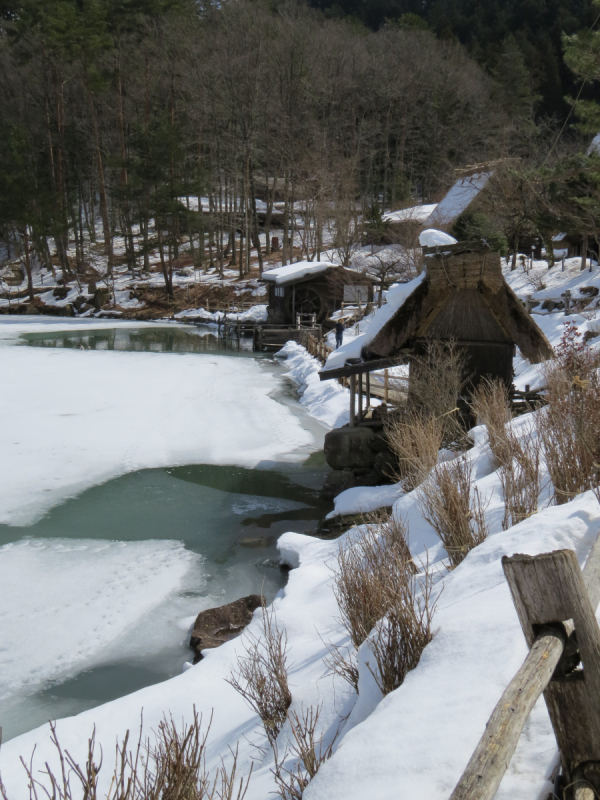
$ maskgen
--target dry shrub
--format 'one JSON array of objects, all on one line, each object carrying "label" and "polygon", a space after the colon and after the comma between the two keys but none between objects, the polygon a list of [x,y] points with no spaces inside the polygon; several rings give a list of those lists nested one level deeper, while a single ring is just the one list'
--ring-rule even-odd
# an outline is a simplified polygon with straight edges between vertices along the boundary
[{"label": "dry shrub", "polygon": [[459,399],[469,380],[467,356],[465,351],[453,341],[446,341],[431,339],[426,344],[423,353],[411,356],[408,395],[409,408],[418,410],[427,416],[431,416],[442,422],[445,444],[451,444],[457,440],[462,441],[465,433],[458,407]]},{"label": "dry shrub", "polygon": [[541,443],[532,424],[522,431],[519,438],[510,426],[505,429],[505,441],[503,445],[503,462],[500,469],[500,478],[505,504],[505,512],[503,520],[503,529],[505,530],[537,512],[541,483],[540,463],[541,457]]},{"label": "dry shrub", "polygon": [[[302,800],[304,790],[310,781],[314,778],[322,764],[331,757],[337,734],[333,739],[329,746],[325,747],[323,743],[323,737],[317,737],[316,730],[323,705],[316,708],[312,706],[308,709],[302,708],[300,714],[291,711],[288,716],[292,737],[292,745],[290,751],[286,751],[282,759],[276,759],[275,769],[273,771],[280,795],[285,800]],[[294,768],[289,770],[283,768],[283,763],[290,753],[296,760]]]},{"label": "dry shrub", "polygon": [[545,369],[547,407],[537,415],[538,431],[541,439],[548,469],[554,488],[555,503],[560,504],[567,502],[580,493],[590,489],[597,489],[600,483],[600,382],[597,358],[583,341],[574,324],[570,323],[566,328],[557,351],[557,359]]},{"label": "dry shrub", "polygon": [[427,565],[424,577],[420,578],[411,571],[406,571],[404,579],[394,587],[392,602],[384,619],[378,621],[375,632],[368,644],[374,656],[377,668],[371,671],[381,691],[384,696],[398,688],[403,682],[408,672],[417,666],[424,648],[432,639],[431,625],[435,610],[435,604],[431,600],[432,579]]},{"label": "dry shrub", "polygon": [[478,422],[486,425],[490,448],[498,463],[503,465],[508,460],[507,433],[507,424],[511,419],[508,391],[504,382],[500,380],[492,380],[484,379],[474,391],[471,398],[471,405]]},{"label": "dry shrub", "polygon": [[274,611],[268,609],[263,599],[262,612],[262,630],[259,637],[247,631],[243,640],[245,652],[237,657],[237,664],[228,681],[241,695],[261,719],[268,742],[274,750],[277,737],[287,718],[287,712],[292,700],[292,696],[288,685],[287,664],[287,634],[279,630]]},{"label": "dry shrub", "polygon": [[[211,777],[205,770],[205,748],[210,727],[203,733],[201,727],[202,721],[194,708],[192,722],[178,730],[172,718],[164,718],[159,725],[156,737],[156,744],[153,748],[148,740],[143,740],[141,725],[137,744],[133,750],[128,749],[129,731],[116,749],[115,765],[106,800],[204,800],[243,800],[251,777],[237,781],[237,751],[233,753],[233,761],[228,769],[223,762],[215,777]],[[20,758],[28,779],[30,800],[37,800],[40,794],[51,800],[73,800],[82,796],[87,800],[98,800],[98,777],[103,765],[102,753],[97,760],[95,753],[95,730],[88,742],[88,755],[83,767],[59,743],[55,723],[51,723],[51,740],[58,754],[60,768],[56,775],[46,761],[45,770],[34,774],[45,776],[44,780],[34,777],[33,754],[28,764]],[[0,794],[4,800],[9,800],[6,790],[0,778]]]},{"label": "dry shrub", "polygon": [[414,567],[407,543],[405,525],[391,516],[386,519],[380,515],[370,517],[368,522],[340,550],[337,561],[334,589],[343,625],[349,634],[354,647],[358,648],[388,610],[395,585],[403,579],[407,570],[414,571]]},{"label": "dry shrub", "polygon": [[[383,693],[387,693],[401,685],[407,672],[415,667],[425,646],[431,638],[431,621],[434,611],[429,602],[430,580],[426,577],[424,586],[414,578],[416,570],[406,540],[406,526],[393,517],[367,523],[355,538],[340,550],[335,576],[334,590],[340,611],[342,622],[356,649],[371,635],[369,645],[377,665],[377,672],[373,672]],[[329,661],[329,666],[348,681],[358,692],[358,670],[354,652],[350,660],[342,658],[338,649],[337,663],[335,657]],[[330,648],[330,652],[335,653],[335,648]],[[387,616],[387,623],[381,622]]]},{"label": "dry shrub", "polygon": [[407,492],[412,491],[422,482],[437,463],[439,449],[441,448],[444,434],[444,427],[442,421],[433,416],[414,410],[403,415],[395,414],[391,415],[386,422],[386,437],[390,448],[398,460],[398,468],[389,476],[397,482],[401,482],[403,489]]},{"label": "dry shrub", "polygon": [[469,551],[484,541],[488,533],[484,515],[485,509],[477,489],[472,490],[472,468],[467,458],[461,456],[451,461],[441,463],[430,475],[428,479],[419,489],[419,502],[422,514],[439,536],[448,554],[452,568],[456,567],[466,556]]}]

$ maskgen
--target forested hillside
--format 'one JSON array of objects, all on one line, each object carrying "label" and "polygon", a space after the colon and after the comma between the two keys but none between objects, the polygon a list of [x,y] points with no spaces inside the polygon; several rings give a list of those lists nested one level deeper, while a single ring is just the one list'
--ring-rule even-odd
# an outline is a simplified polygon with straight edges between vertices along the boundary
[{"label": "forested hillside", "polygon": [[[573,79],[562,58],[561,36],[589,28],[594,22],[598,13],[590,0],[311,0],[311,4],[332,16],[351,16],[374,30],[388,23],[398,23],[404,27],[428,27],[441,37],[460,41],[475,60],[498,78],[517,101],[524,89],[539,97],[537,113],[564,116],[568,108],[563,98],[573,90]],[[525,68],[520,77],[518,66]]]},{"label": "forested hillside", "polygon": [[[109,272],[112,264],[112,238],[116,230],[126,237],[129,264],[157,245],[176,249],[181,232],[189,230],[192,241],[207,238],[220,262],[234,228],[255,245],[258,236],[257,197],[267,205],[264,226],[268,233],[274,199],[284,202],[283,260],[286,264],[292,203],[301,198],[308,204],[312,235],[317,236],[327,217],[340,237],[353,223],[357,203],[395,205],[411,196],[430,198],[446,187],[456,166],[536,148],[535,137],[527,126],[531,107],[512,108],[503,89],[456,41],[439,38],[431,31],[388,26],[374,32],[296,4],[285,4],[275,9],[245,0],[203,10],[190,0],[156,0],[138,3],[115,0],[26,0],[17,4],[4,0],[0,44],[0,220],[5,236],[27,229],[40,258],[50,260],[46,237],[53,236],[60,265],[67,270],[66,244],[70,230],[79,246],[78,259],[82,263],[84,235],[95,241],[94,216],[101,217]],[[207,197],[205,215],[187,215],[178,198],[190,195]],[[140,224],[145,244],[142,252],[134,253],[132,225]],[[148,226],[151,218],[161,222],[154,234]]]}]

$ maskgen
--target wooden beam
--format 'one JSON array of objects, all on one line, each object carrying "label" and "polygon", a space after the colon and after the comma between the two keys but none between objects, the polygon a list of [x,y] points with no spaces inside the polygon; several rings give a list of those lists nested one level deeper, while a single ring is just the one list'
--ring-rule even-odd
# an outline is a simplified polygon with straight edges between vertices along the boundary
[{"label": "wooden beam", "polygon": [[[516,747],[523,727],[534,703],[543,690],[561,752],[561,759],[569,780],[577,781],[573,794],[575,800],[587,800],[592,785],[597,791],[600,774],[600,755],[589,749],[583,755],[595,757],[582,765],[581,761],[573,762],[572,754],[577,742],[567,741],[571,731],[580,746],[587,747],[589,716],[593,716],[594,740],[598,740],[600,697],[594,687],[598,679],[592,679],[591,693],[596,697],[584,697],[583,702],[592,702],[592,707],[583,709],[570,704],[581,702],[582,689],[587,682],[577,670],[578,654],[574,628],[579,630],[581,638],[592,637],[580,649],[586,679],[600,671],[597,649],[600,645],[600,634],[594,612],[600,601],[600,535],[592,547],[582,575],[573,551],[560,551],[535,557],[523,556],[503,557],[503,565],[524,632],[531,649],[524,663],[503,694],[468,765],[450,800],[490,800],[494,797]],[[573,595],[583,598],[577,601]]]},{"label": "wooden beam", "polygon": [[348,377],[355,375],[366,373],[405,363],[412,350],[405,349],[393,357],[363,361],[353,364],[349,364],[342,367],[320,371],[319,376],[321,381],[342,377]]},{"label": "wooden beam", "polygon": [[350,378],[350,414],[349,427],[355,427],[356,422],[355,413],[356,415],[355,401],[356,375],[352,374]]},{"label": "wooden beam", "polygon": [[361,374],[357,376],[358,386],[358,421],[360,422],[362,418],[363,412],[363,375]]},{"label": "wooden beam", "polygon": [[[505,573],[526,640],[531,645],[535,637],[535,627],[552,622],[563,622],[570,641],[566,651],[562,673],[549,684],[545,692],[545,699],[561,756],[561,762],[568,779],[572,778],[575,769],[586,762],[600,762],[600,630],[585,582],[574,552],[570,550],[560,550],[533,557],[522,555],[502,558]],[[596,568],[595,556],[589,567],[590,571]],[[584,669],[577,668],[580,658]]]},{"label": "wooden beam", "polygon": [[566,634],[548,631],[538,636],[523,664],[503,694],[487,724],[486,729],[459,783],[452,794],[450,800],[493,800],[515,750],[524,725],[536,702],[548,684],[563,652]]}]

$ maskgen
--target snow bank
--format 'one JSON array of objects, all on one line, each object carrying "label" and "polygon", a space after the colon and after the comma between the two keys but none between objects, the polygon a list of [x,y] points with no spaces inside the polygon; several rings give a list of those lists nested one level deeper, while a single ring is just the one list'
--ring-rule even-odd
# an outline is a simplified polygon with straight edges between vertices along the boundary
[{"label": "snow bank", "polygon": [[342,492],[334,498],[335,509],[326,516],[329,519],[342,515],[368,513],[380,508],[391,507],[402,493],[401,487],[397,484],[372,487],[357,486]]},{"label": "snow bank", "polygon": [[260,304],[251,307],[245,311],[241,312],[223,312],[219,311],[213,312],[208,311],[203,308],[192,308],[179,312],[174,315],[174,319],[185,321],[199,321],[205,324],[210,324],[217,325],[222,321],[235,322],[254,323],[266,322],[268,314],[268,306],[264,304]]},{"label": "snow bank", "polygon": [[[0,651],[0,699],[37,690],[48,680],[63,680],[90,666],[109,661],[111,656],[121,658],[136,655],[124,634],[144,615],[157,606],[179,587],[191,566],[200,560],[180,543],[167,541],[121,542],[82,540],[36,540],[17,541],[0,548],[0,629],[3,633]],[[118,642],[118,653],[110,647]]]},{"label": "snow bank", "polygon": [[[254,359],[233,359],[225,356],[74,350],[0,346],[0,370],[4,380],[0,411],[4,424],[0,430],[0,523],[27,525],[51,507],[89,487],[124,473],[144,468],[192,463],[233,464],[251,467],[265,461],[293,459],[297,448],[314,446],[314,439],[291,410],[270,397],[278,385],[278,378]],[[0,339],[10,334],[0,321]]]},{"label": "snow bank", "polygon": [[347,423],[349,419],[349,391],[335,381],[322,382],[318,374],[321,369],[321,363],[307,353],[305,348],[293,341],[288,341],[284,347],[278,352],[277,357],[285,360],[285,366],[289,370],[287,374],[299,387],[300,401],[307,409],[309,413],[329,428],[339,427]]}]

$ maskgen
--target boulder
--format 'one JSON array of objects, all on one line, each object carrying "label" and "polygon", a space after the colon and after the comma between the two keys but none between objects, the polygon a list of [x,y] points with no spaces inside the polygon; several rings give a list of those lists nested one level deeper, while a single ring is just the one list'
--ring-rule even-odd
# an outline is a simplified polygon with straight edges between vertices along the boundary
[{"label": "boulder", "polygon": [[105,304],[109,302],[110,296],[110,291],[106,288],[98,288],[95,292],[93,298],[92,303],[95,308],[98,309],[102,308]]},{"label": "boulder", "polygon": [[342,427],[328,432],[325,437],[324,444],[324,452],[327,463],[333,470],[350,469],[372,469],[376,452],[370,447],[370,442],[374,437],[373,431],[367,427]]},{"label": "boulder", "polygon": [[327,476],[321,492],[322,496],[326,499],[332,499],[342,492],[357,485],[356,479],[352,471],[348,470],[332,470]]},{"label": "boulder", "polygon": [[398,471],[398,457],[394,455],[391,451],[385,450],[376,454],[374,464],[374,469],[380,477],[385,479],[385,482],[389,481],[395,470]]},{"label": "boulder", "polygon": [[26,306],[25,313],[28,315],[36,315],[41,314],[39,310],[35,305],[30,303]]},{"label": "boulder", "polygon": [[202,658],[201,650],[215,648],[239,635],[250,621],[255,609],[261,606],[262,599],[260,595],[256,594],[241,598],[228,604],[201,612],[196,619],[190,640],[190,646],[194,652],[194,663],[198,663]]}]

